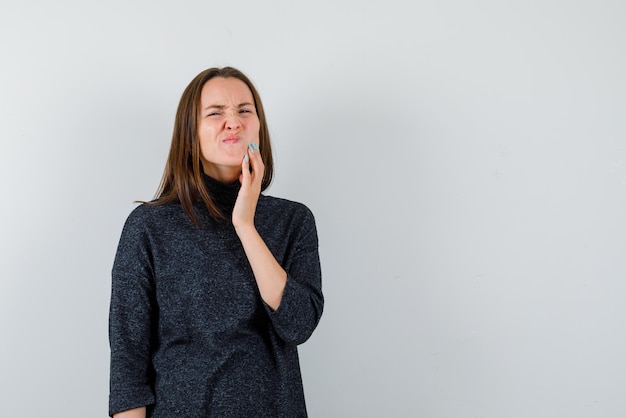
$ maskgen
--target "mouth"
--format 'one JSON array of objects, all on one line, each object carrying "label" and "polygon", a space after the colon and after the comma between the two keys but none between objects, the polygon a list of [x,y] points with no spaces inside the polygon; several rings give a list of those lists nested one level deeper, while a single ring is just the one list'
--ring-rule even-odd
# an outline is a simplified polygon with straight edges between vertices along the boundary
[{"label": "mouth", "polygon": [[225,138],[221,141],[227,144],[234,144],[242,140],[241,139],[239,136],[235,135],[230,135]]}]

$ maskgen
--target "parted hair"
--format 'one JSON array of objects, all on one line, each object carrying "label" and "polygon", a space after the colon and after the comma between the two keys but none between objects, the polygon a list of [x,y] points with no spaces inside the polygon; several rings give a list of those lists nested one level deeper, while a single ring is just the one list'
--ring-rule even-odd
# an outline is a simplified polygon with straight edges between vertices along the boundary
[{"label": "parted hair", "polygon": [[201,153],[198,135],[198,122],[200,117],[201,103],[201,91],[206,82],[215,77],[235,78],[244,82],[251,91],[260,124],[259,141],[259,146],[265,169],[261,188],[262,192],[267,189],[271,183],[274,172],[273,158],[269,131],[261,99],[255,87],[249,78],[241,71],[232,67],[219,68],[215,67],[201,72],[191,81],[182,94],[178,107],[175,119],[171,145],[163,176],[154,200],[150,202],[143,202],[152,205],[160,205],[178,201],[192,222],[201,227],[200,222],[193,205],[200,199],[205,203],[210,214],[216,219],[225,219],[225,215],[218,208],[209,193],[203,180],[203,167],[201,161]]}]

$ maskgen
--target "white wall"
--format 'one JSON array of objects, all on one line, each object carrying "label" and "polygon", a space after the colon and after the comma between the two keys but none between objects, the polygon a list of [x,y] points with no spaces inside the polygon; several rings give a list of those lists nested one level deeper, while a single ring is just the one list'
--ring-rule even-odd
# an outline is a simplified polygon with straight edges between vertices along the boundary
[{"label": "white wall", "polygon": [[152,197],[160,180],[178,99],[187,83],[202,69],[232,64],[252,76],[264,99],[276,150],[277,178],[269,193],[304,202],[317,214],[327,306],[319,329],[300,351],[310,417],[534,417],[621,417],[626,415],[626,307],[626,117],[626,3],[619,0],[421,1],[212,2],[208,1],[13,1],[0,4],[0,377],[0,417],[106,417],[108,389],[107,317],[111,266],[122,225],[135,200]]}]

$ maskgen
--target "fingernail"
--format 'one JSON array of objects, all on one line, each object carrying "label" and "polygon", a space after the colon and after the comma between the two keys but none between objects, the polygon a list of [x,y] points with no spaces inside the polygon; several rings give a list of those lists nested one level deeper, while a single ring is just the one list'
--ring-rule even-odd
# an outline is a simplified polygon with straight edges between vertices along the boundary
[{"label": "fingernail", "polygon": [[247,154],[245,155],[244,156],[244,160],[247,164],[249,162],[249,158]]},{"label": "fingernail", "polygon": [[258,151],[260,150],[259,146],[255,142],[251,142],[251,144],[249,145],[253,146],[251,147]]},{"label": "fingernail", "polygon": [[254,143],[250,143],[248,147],[248,148],[252,154],[253,153],[254,153],[255,150]]}]

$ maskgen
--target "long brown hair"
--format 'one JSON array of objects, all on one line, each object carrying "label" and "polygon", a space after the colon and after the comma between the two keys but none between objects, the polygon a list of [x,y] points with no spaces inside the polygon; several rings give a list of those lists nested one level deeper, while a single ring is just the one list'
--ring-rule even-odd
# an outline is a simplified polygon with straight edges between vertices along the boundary
[{"label": "long brown hair", "polygon": [[180,100],[175,119],[171,145],[163,176],[153,202],[145,202],[154,205],[160,205],[179,201],[188,216],[196,225],[201,226],[197,215],[192,208],[199,198],[204,201],[211,215],[216,219],[226,219],[225,215],[218,208],[211,197],[202,178],[202,166],[200,158],[201,152],[197,132],[200,105],[201,91],[206,82],[215,77],[227,78],[232,77],[243,81],[251,91],[260,123],[259,146],[265,169],[261,190],[266,190],[271,183],[274,172],[274,168],[269,130],[260,96],[249,78],[239,70],[232,67],[207,69],[196,76],[185,89]]}]

